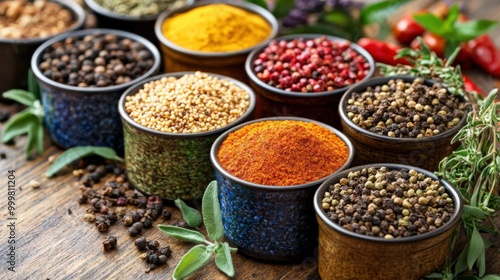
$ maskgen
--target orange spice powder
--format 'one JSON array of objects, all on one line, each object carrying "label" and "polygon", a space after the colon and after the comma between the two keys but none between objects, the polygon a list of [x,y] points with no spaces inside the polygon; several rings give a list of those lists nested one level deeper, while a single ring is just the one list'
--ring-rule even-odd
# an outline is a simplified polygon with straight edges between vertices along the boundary
[{"label": "orange spice powder", "polygon": [[324,127],[314,123],[291,120],[284,120],[280,121],[267,121],[250,124],[232,133],[224,140],[219,149],[217,157],[222,167],[232,175],[243,180],[254,183],[271,186],[288,186],[302,184],[315,181],[331,174],[337,170],[347,161],[349,153],[345,142],[331,131]]}]

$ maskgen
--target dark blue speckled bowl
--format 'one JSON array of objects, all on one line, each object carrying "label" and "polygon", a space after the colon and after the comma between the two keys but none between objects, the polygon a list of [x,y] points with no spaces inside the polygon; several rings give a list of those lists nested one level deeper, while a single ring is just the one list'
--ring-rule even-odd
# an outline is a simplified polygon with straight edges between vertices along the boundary
[{"label": "dark blue speckled bowl", "polygon": [[[55,37],[38,47],[31,60],[31,66],[41,88],[41,96],[45,114],[45,122],[54,143],[63,148],[86,145],[111,147],[121,152],[123,148],[123,133],[120,116],[118,110],[118,101],[125,90],[134,84],[157,73],[161,61],[159,51],[153,44],[142,37],[125,31],[106,29],[89,29],[62,34]],[[62,41],[69,37],[83,37],[90,34],[114,34],[121,38],[128,38],[141,43],[151,52],[154,59],[154,66],[141,76],[127,83],[105,87],[91,87],[85,88],[68,85],[56,82],[44,76],[39,68],[43,53],[47,47],[56,42]]]},{"label": "dark blue speckled bowl", "polygon": [[235,131],[248,124],[271,120],[295,120],[316,123],[332,131],[346,143],[349,151],[349,156],[347,161],[337,172],[347,168],[352,162],[354,155],[354,149],[349,139],[339,131],[325,124],[308,119],[293,117],[276,117],[259,119],[244,123],[229,130],[217,138],[212,146],[210,157],[215,170],[216,179],[219,187],[219,197],[222,214],[222,218],[226,240],[236,246],[240,252],[259,259],[277,261],[287,261],[299,259],[314,250],[317,245],[317,224],[313,204],[314,193],[321,183],[325,181],[329,176],[306,184],[290,186],[267,186],[244,181],[228,173],[218,162],[217,155],[220,146],[230,133]]}]

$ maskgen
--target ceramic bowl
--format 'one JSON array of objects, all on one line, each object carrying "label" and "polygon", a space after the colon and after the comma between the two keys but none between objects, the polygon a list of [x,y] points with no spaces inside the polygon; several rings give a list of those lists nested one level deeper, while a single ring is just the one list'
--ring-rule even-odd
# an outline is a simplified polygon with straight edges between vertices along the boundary
[{"label": "ceramic bowl", "polygon": [[[314,197],[314,207],[319,226],[319,241],[318,270],[322,279],[334,279],[338,280],[357,279],[361,280],[384,279],[399,279],[418,280],[438,269],[444,264],[446,258],[450,252],[450,246],[453,234],[460,221],[463,204],[459,194],[450,183],[435,176],[432,172],[412,166],[397,164],[370,164],[354,167],[337,173],[324,182],[318,189]],[[454,202],[454,210],[449,221],[435,230],[418,235],[391,239],[386,239],[352,232],[329,220],[322,206],[323,195],[331,185],[338,183],[341,178],[345,178],[349,173],[372,167],[378,168],[386,166],[389,170],[414,169],[435,180],[439,180],[442,186],[446,187],[446,192]]]},{"label": "ceramic bowl", "polygon": [[[399,138],[382,135],[372,132],[357,125],[347,116],[346,111],[347,103],[353,92],[362,92],[369,87],[386,84],[390,79],[401,79],[406,82],[411,82],[417,77],[407,76],[394,76],[392,77],[379,77],[370,79],[349,89],[342,98],[339,105],[339,111],[343,131],[351,140],[355,148],[358,152],[354,160],[354,165],[383,162],[388,162],[412,165],[433,171],[437,170],[439,162],[444,158],[449,155],[457,148],[459,143],[451,144],[452,139],[460,129],[465,125],[467,113],[461,119],[459,123],[450,129],[433,136],[420,138]],[[425,78],[424,84],[430,86],[436,82]]]},{"label": "ceramic bowl", "polygon": [[[341,130],[340,119],[337,109],[336,109],[344,93],[353,86],[348,86],[329,91],[313,93],[291,92],[276,88],[265,83],[258,78],[253,68],[253,65],[258,56],[268,45],[264,45],[253,50],[248,57],[245,64],[245,70],[249,78],[249,84],[253,88],[257,95],[257,106],[255,111],[254,118],[281,116],[292,116],[308,118],[322,122]],[[347,40],[338,37],[315,34],[294,34],[275,38],[275,41],[283,40],[288,41],[299,38],[310,39],[325,37],[330,41],[347,42]],[[361,47],[352,42],[350,47],[363,56],[370,65],[370,71],[361,82],[365,81],[374,75],[375,67],[375,62],[369,53]]]},{"label": "ceramic bowl", "polygon": [[[0,38],[0,60],[2,64],[0,71],[1,80],[0,85],[0,94],[10,89],[19,88],[26,89],[28,84],[28,71],[30,67],[30,61],[33,54],[38,47],[44,42],[55,36],[52,36],[40,38],[20,39],[16,39]],[[82,7],[73,1],[51,0],[51,2],[55,2],[60,4],[71,11],[72,14],[75,21],[65,32],[69,32],[82,28],[85,22],[86,16]],[[4,100],[0,95],[0,101]]]},{"label": "ceramic bowl", "polygon": [[[209,72],[223,75],[234,78],[241,81],[246,82],[248,78],[245,72],[244,67],[245,61],[248,55],[253,49],[266,44],[275,37],[278,31],[278,23],[274,16],[267,10],[254,4],[248,2],[220,1],[201,1],[189,6],[183,7],[173,11],[166,11],[159,16],[155,25],[155,33],[160,43],[164,65],[164,72],[195,71]],[[198,7],[212,4],[215,3],[224,3],[262,16],[269,24],[272,30],[268,38],[262,42],[252,47],[236,51],[224,52],[206,52],[190,50],[179,46],[168,40],[162,33],[162,25],[165,20],[177,14],[183,13]]]},{"label": "ceramic bowl", "polygon": [[181,72],[160,75],[144,80],[130,88],[120,98],[118,110],[122,119],[125,147],[125,158],[127,175],[129,180],[139,190],[150,195],[157,195],[164,199],[173,200],[179,198],[187,201],[201,198],[206,187],[210,181],[215,178],[210,163],[210,149],[215,139],[225,131],[243,122],[249,118],[255,106],[255,96],[252,90],[246,85],[229,77],[208,73],[209,75],[230,81],[247,92],[250,98],[250,103],[246,112],[237,120],[224,127],[211,131],[196,133],[172,133],[162,132],[148,128],[137,123],[127,114],[124,107],[126,97],[133,95],[141,89],[145,83],[161,79],[163,77],[181,77],[187,74],[191,74],[195,72]]},{"label": "ceramic bowl", "polygon": [[309,254],[317,246],[317,224],[314,218],[314,212],[312,202],[314,194],[319,185],[327,179],[327,177],[311,182],[299,185],[289,186],[270,186],[252,183],[235,177],[223,168],[218,160],[217,154],[220,147],[229,134],[249,124],[270,120],[273,121],[292,120],[316,123],[326,128],[334,133],[345,142],[349,153],[347,161],[335,173],[346,168],[351,164],[354,154],[354,149],[349,139],[340,132],[332,127],[309,119],[292,117],[275,117],[255,120],[242,124],[227,131],[216,140],[211,148],[210,157],[218,184],[219,199],[221,207],[225,238],[237,247],[240,252],[258,259],[276,261],[287,261],[300,259]]},{"label": "ceramic bowl", "polygon": [[[95,0],[85,0],[85,3],[96,16],[98,27],[101,28],[115,29],[127,31],[143,37],[157,45],[157,40],[154,29],[155,24],[158,14],[138,17],[125,14],[117,13],[106,8],[97,3]],[[188,6],[193,4],[194,0],[186,0],[184,5]]]},{"label": "ceramic bowl", "polygon": [[[35,52],[31,61],[31,66],[41,89],[41,96],[45,114],[44,120],[50,136],[54,143],[60,147],[65,148],[90,145],[95,146],[105,146],[114,148],[120,153],[123,149],[123,137],[117,103],[120,97],[126,89],[137,82],[153,75],[158,71],[160,62],[160,53],[153,44],[142,37],[128,32],[109,29],[87,29],[68,33],[55,37],[41,45]],[[44,76],[39,67],[44,52],[51,44],[62,41],[69,37],[81,38],[93,34],[113,34],[121,38],[128,38],[145,46],[152,56],[154,61],[153,67],[141,76],[127,83],[105,87],[83,87],[71,86],[57,82]]]}]

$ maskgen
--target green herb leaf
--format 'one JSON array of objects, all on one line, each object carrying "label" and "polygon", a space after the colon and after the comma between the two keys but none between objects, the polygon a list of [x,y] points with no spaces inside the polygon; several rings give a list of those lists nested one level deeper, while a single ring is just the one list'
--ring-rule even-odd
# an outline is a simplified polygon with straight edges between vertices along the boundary
[{"label": "green herb leaf", "polygon": [[323,14],[322,15],[320,19],[321,20],[327,23],[339,26],[343,28],[351,28],[352,30],[352,26],[356,24],[350,13],[342,9],[336,9],[331,11],[330,11]]},{"label": "green herb leaf", "polygon": [[206,238],[199,232],[179,227],[175,226],[167,225],[161,225],[161,224],[157,226],[160,230],[173,237],[180,240],[185,241],[197,243],[204,243],[206,242]]},{"label": "green herb leaf", "polygon": [[255,4],[261,7],[266,9],[268,8],[267,3],[263,0],[244,0],[247,2]]},{"label": "green herb leaf", "polygon": [[106,147],[82,146],[77,146],[69,149],[63,152],[51,165],[46,173],[46,177],[51,177],[67,165],[81,158],[91,155],[98,155],[106,159],[117,161],[123,161],[123,159],[117,156],[116,152],[112,148]]},{"label": "green herb leaf", "polygon": [[31,106],[36,99],[36,97],[30,92],[25,90],[19,89],[12,89],[3,93],[2,95],[4,98],[13,100],[26,106]]},{"label": "green herb leaf", "polygon": [[43,154],[44,142],[44,128],[43,123],[41,123],[38,125],[37,136],[37,141],[36,139],[37,145],[37,151],[39,154]]},{"label": "green herb leaf", "polygon": [[31,68],[28,71],[28,91],[33,94],[33,95],[36,99],[40,99],[40,90],[39,85],[33,72]]},{"label": "green herb leaf", "polygon": [[318,22],[310,25],[304,25],[289,29],[288,29],[283,33],[287,35],[292,34],[309,34],[307,33],[316,34],[321,34],[335,36],[347,39],[353,41],[355,41],[360,38],[364,35],[362,29],[356,27],[352,28],[352,26],[349,30],[323,22]]},{"label": "green herb leaf", "polygon": [[37,118],[30,112],[29,107],[11,117],[6,123],[2,131],[2,142],[7,142],[13,139],[15,137],[27,133],[30,127],[30,124],[34,122],[38,122]]},{"label": "green herb leaf", "polygon": [[493,275],[492,274],[484,276],[480,279],[483,280],[500,280],[500,276],[496,275]]},{"label": "green herb leaf", "polygon": [[488,20],[470,20],[472,21],[462,22],[464,23],[458,22],[455,23],[456,29],[455,38],[461,42],[465,42],[473,39],[481,35],[486,33],[494,28],[499,22]]},{"label": "green herb leaf", "polygon": [[486,214],[480,209],[476,207],[472,207],[468,205],[464,205],[463,211],[465,212],[463,213],[467,213],[475,217],[480,219],[484,219],[486,218]]},{"label": "green herb leaf", "polygon": [[458,280],[480,280],[477,276],[471,275],[460,275],[455,278]]},{"label": "green herb leaf", "polygon": [[189,226],[194,227],[199,227],[202,223],[202,218],[199,212],[195,209],[189,206],[183,201],[180,199],[176,199],[174,202],[176,206],[180,209],[184,219]]},{"label": "green herb leaf", "polygon": [[444,275],[441,273],[433,272],[435,273],[432,273],[428,275],[425,276],[426,279],[443,279]]},{"label": "green herb leaf", "polygon": [[450,31],[443,28],[444,24],[444,23],[441,19],[434,15],[429,13],[425,14],[417,14],[413,16],[413,19],[420,25],[425,29],[437,35],[438,35],[442,36],[448,32]]},{"label": "green herb leaf", "polygon": [[444,21],[443,27],[441,27],[445,30],[450,31],[453,29],[454,22],[455,23],[459,16],[460,12],[458,5],[455,3],[449,8],[448,13],[446,18]]},{"label": "green herb leaf", "polygon": [[225,242],[221,243],[219,243],[215,251],[215,262],[217,267],[229,277],[233,277],[234,275],[234,267],[232,261],[230,249],[229,245]]},{"label": "green herb leaf", "polygon": [[217,188],[217,181],[212,181],[207,187],[204,193],[202,200],[202,206],[203,220],[207,231],[207,235],[214,241],[219,241],[223,237],[224,233],[222,221],[221,211],[219,203]]},{"label": "green herb leaf", "polygon": [[274,8],[272,12],[272,14],[278,19],[282,19],[280,18],[284,17],[289,14],[290,11],[294,8],[295,4],[295,0],[276,0]]},{"label": "green herb leaf", "polygon": [[186,253],[182,258],[176,267],[173,274],[173,279],[178,280],[183,279],[196,271],[207,263],[213,253],[204,245],[199,244],[195,246]]},{"label": "green herb leaf", "polygon": [[365,5],[360,12],[360,21],[363,25],[374,23],[380,23],[384,21],[395,13],[397,9],[401,7],[401,6],[406,3],[410,0],[387,0],[383,1],[379,1],[372,4]]},{"label": "green herb leaf", "polygon": [[478,276],[481,277],[485,274],[486,268],[485,250],[483,250],[480,255],[477,261],[478,269]]},{"label": "green herb leaf", "polygon": [[481,236],[477,230],[478,229],[474,228],[471,235],[470,240],[467,256],[467,266],[469,270],[472,269],[474,264],[484,250],[484,242]]},{"label": "green herb leaf", "polygon": [[38,136],[37,137],[38,131],[38,126],[39,126],[38,122],[31,122],[29,126],[28,133],[27,148],[26,152],[27,158],[30,158],[32,155],[33,149],[37,146],[37,142]]}]

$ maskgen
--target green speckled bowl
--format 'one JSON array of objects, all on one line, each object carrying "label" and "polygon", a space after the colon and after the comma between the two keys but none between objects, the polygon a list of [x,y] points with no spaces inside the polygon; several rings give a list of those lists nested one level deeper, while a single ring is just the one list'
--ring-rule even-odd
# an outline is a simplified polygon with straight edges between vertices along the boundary
[{"label": "green speckled bowl", "polygon": [[234,79],[224,76],[208,73],[209,75],[230,81],[247,92],[250,97],[250,104],[246,112],[236,121],[224,127],[212,131],[197,133],[169,133],[157,131],[143,126],[133,121],[125,111],[125,100],[127,96],[133,95],[142,88],[144,84],[165,77],[181,77],[186,74],[191,74],[195,72],[177,72],[156,76],[142,81],[129,88],[121,97],[118,105],[124,131],[125,159],[128,179],[141,191],[150,195],[157,195],[164,199],[171,200],[179,199],[188,200],[201,198],[205,189],[209,182],[215,179],[210,160],[210,148],[217,137],[227,130],[247,120],[251,115],[255,107],[255,94],[248,86]]}]

